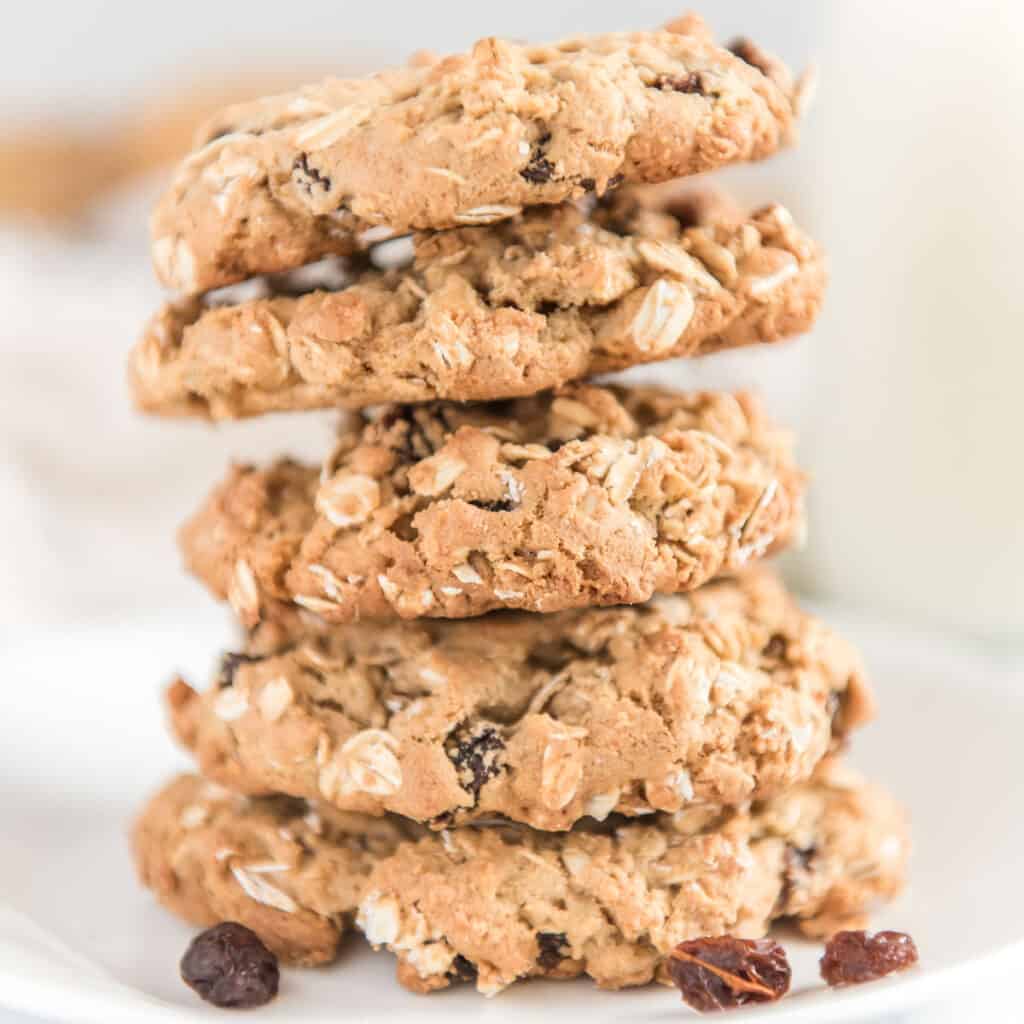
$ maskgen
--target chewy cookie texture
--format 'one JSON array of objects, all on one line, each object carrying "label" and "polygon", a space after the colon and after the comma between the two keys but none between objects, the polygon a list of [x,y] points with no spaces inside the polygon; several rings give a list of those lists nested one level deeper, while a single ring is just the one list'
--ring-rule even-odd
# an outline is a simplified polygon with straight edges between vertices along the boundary
[{"label": "chewy cookie texture", "polygon": [[488,995],[521,978],[590,976],[609,989],[663,980],[662,960],[676,943],[705,934],[761,935],[773,918],[789,917],[814,936],[858,924],[877,898],[891,896],[901,884],[907,850],[905,821],[890,797],[828,761],[815,780],[746,810],[722,813],[706,807],[630,821],[618,818],[567,833],[548,833],[507,825],[470,826],[418,838],[396,820],[336,814],[297,800],[235,797],[192,776],[181,776],[149,801],[134,831],[134,850],[141,878],[171,910],[200,925],[227,916],[252,928],[271,949],[290,962],[312,964],[330,961],[352,913],[370,942],[396,951],[401,983],[421,993],[470,979]]},{"label": "chewy cookie texture", "polygon": [[580,819],[737,804],[774,795],[809,778],[821,758],[872,715],[873,702],[854,651],[815,619],[799,610],[773,576],[760,571],[637,607],[571,611],[545,616],[501,614],[471,621],[360,625],[274,636],[277,650],[226,655],[214,685],[201,697],[179,680],[168,693],[175,732],[195,754],[204,775],[239,791],[257,794],[281,792],[367,813],[393,812],[440,827],[498,814],[545,830],[567,829]]},{"label": "chewy cookie texture", "polygon": [[192,298],[166,304],[147,327],[129,362],[135,403],[149,413],[234,418],[274,411],[437,399],[486,400],[531,394],[578,378],[672,357],[701,355],[739,345],[780,340],[810,329],[820,307],[826,278],[822,254],[780,205],[768,206],[746,216],[715,196],[673,186],[617,190],[595,204],[537,208],[495,225],[416,235],[410,263],[397,269],[354,268],[325,287],[305,288],[290,278],[264,280],[262,297],[237,302]]},{"label": "chewy cookie texture", "polygon": [[706,935],[760,936],[778,918],[790,918],[808,935],[824,935],[860,921],[879,898],[889,898],[901,887],[908,847],[903,813],[887,794],[864,783],[840,765],[826,765],[819,779],[741,813],[717,816],[702,809],[614,826],[607,834],[578,831],[559,835],[522,829],[460,829],[404,845],[372,870],[356,921],[370,942],[397,953],[399,981],[420,993],[472,978],[481,992],[491,995],[517,980],[533,976],[571,978],[585,973],[607,989],[663,981],[663,958],[680,941]]},{"label": "chewy cookie texture", "polygon": [[339,940],[351,924],[369,870],[379,860],[393,852],[401,839],[416,836],[415,826],[397,818],[378,818],[314,808],[284,796],[249,801],[193,774],[176,777],[149,801],[135,824],[132,841],[139,878],[167,908],[198,927],[234,920],[254,930],[276,954],[294,963],[315,964],[333,959]]},{"label": "chewy cookie texture", "polygon": [[698,19],[689,19],[682,30],[580,37],[549,46],[522,45],[497,39],[483,39],[467,53],[359,79],[331,79],[299,91],[231,107],[206,123],[151,220],[153,262],[161,282],[191,295],[260,274],[288,270],[330,254],[345,254],[396,232],[490,223],[516,215],[525,206],[557,203],[626,183],[658,182],[769,155],[792,138],[803,95],[782,63],[748,43],[731,52],[715,45]]},{"label": "chewy cookie texture", "polygon": [[768,420],[757,401],[745,394],[670,392],[659,388],[578,387],[505,403],[389,407],[372,419],[356,418],[321,471],[283,460],[263,470],[237,466],[183,529],[180,538],[188,567],[219,597],[228,598],[244,624],[252,626],[279,602],[292,602],[334,623],[370,618],[465,617],[504,607],[547,613],[574,607],[643,602],[654,594],[691,590],[722,571],[732,571],[792,541],[802,529],[803,476],[793,462],[789,435]]}]

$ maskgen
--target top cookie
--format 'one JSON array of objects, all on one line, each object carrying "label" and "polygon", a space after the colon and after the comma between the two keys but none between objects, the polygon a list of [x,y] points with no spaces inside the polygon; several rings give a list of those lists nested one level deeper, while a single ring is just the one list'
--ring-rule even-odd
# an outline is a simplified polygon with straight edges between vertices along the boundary
[{"label": "top cookie", "polygon": [[151,219],[153,262],[163,285],[192,294],[264,273],[286,270],[331,254],[344,254],[399,232],[495,222],[517,214],[526,205],[555,203],[628,182],[657,182],[771,154],[792,137],[802,92],[781,63],[748,43],[735,47],[741,56],[715,45],[697,19],[681,29],[581,37],[553,45],[522,45],[492,38],[479,41],[470,52],[361,79],[330,79],[294,92],[228,108],[199,130],[195,151],[185,159]]}]

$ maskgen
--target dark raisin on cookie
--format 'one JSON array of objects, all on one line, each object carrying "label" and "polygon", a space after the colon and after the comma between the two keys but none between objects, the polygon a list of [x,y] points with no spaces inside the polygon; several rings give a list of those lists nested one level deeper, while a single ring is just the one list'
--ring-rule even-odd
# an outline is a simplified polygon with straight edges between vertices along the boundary
[{"label": "dark raisin on cookie", "polygon": [[669,954],[667,962],[668,973],[687,1004],[701,1012],[738,1007],[749,1004],[776,1001],[788,991],[791,979],[791,970],[785,950],[771,939],[753,940],[725,936],[699,938],[681,943]]},{"label": "dark raisin on cookie", "polygon": [[563,960],[569,956],[568,940],[565,933],[539,932],[536,937],[538,948],[537,962],[540,967],[546,970],[552,970]]},{"label": "dark raisin on cookie", "polygon": [[751,40],[745,37],[738,37],[727,45],[728,51],[750,65],[766,74],[766,69],[764,65],[763,55],[758,46]]},{"label": "dark raisin on cookie", "polygon": [[495,512],[507,512],[515,510],[518,506],[516,503],[508,499],[503,499],[495,501],[488,501],[471,499],[468,503],[483,510]]},{"label": "dark raisin on cookie", "polygon": [[448,978],[453,981],[460,982],[471,982],[476,980],[478,972],[476,966],[461,954],[457,954],[454,959],[447,973]]},{"label": "dark raisin on cookie", "polygon": [[265,659],[261,655],[251,655],[239,652],[227,652],[221,657],[217,677],[218,688],[227,688],[233,685],[238,668],[244,664],[257,663]]},{"label": "dark raisin on cookie", "polygon": [[446,746],[447,756],[456,768],[460,785],[471,793],[475,802],[484,783],[502,771],[501,754],[506,746],[494,726],[484,725],[473,731],[462,728],[452,733]]},{"label": "dark raisin on cookie", "polygon": [[749,39],[745,38],[739,38],[730,43],[727,48],[731,53],[776,83],[783,85],[788,82],[788,72],[778,59],[762,49]]},{"label": "dark raisin on cookie", "polygon": [[918,963],[919,957],[915,943],[908,934],[895,931],[882,931],[874,933],[859,930],[837,932],[827,942],[825,952],[820,961],[821,976],[829,986],[838,986],[858,984],[878,979],[892,973],[910,968]]},{"label": "dark raisin on cookie", "polygon": [[555,165],[546,157],[544,148],[551,139],[551,132],[544,132],[538,139],[533,148],[527,166],[520,171],[520,176],[525,180],[533,184],[543,184],[551,181],[555,173]]},{"label": "dark raisin on cookie", "polygon": [[246,1008],[264,1005],[278,993],[279,971],[277,959],[253,931],[236,922],[224,922],[208,929],[195,937],[184,954],[180,966],[182,979],[206,1001],[219,1007]]},{"label": "dark raisin on cookie", "polygon": [[300,153],[293,163],[293,176],[302,187],[310,194],[314,188],[320,187],[325,193],[330,192],[331,184],[331,178],[324,174],[309,162],[308,154]]},{"label": "dark raisin on cookie", "polygon": [[686,94],[706,95],[701,73],[697,72],[690,72],[683,75],[676,76],[668,75],[660,75],[651,83],[651,87],[666,91],[671,91]]},{"label": "dark raisin on cookie", "polygon": [[817,852],[817,847],[813,845],[803,848],[788,843],[783,854],[783,873],[782,886],[777,906],[784,915],[791,912],[789,905],[794,896],[807,886],[810,880],[810,865]]},{"label": "dark raisin on cookie", "polygon": [[786,658],[788,651],[788,640],[782,633],[773,633],[761,651],[762,656],[767,659],[773,661],[781,661]]}]

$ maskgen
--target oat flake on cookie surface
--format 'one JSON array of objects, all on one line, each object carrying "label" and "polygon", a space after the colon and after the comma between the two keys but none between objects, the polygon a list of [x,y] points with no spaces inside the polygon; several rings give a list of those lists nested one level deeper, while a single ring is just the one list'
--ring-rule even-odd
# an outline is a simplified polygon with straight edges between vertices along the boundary
[{"label": "oat flake on cookie surface", "polygon": [[771,423],[757,400],[746,394],[582,385],[523,399],[472,405],[388,406],[370,416],[353,416],[322,470],[282,460],[263,469],[237,465],[180,532],[187,566],[220,598],[230,598],[243,623],[251,627],[282,601],[305,608],[334,623],[368,618],[467,617],[502,608],[549,612],[568,608],[643,602],[655,594],[691,590],[722,572],[735,571],[796,539],[802,530],[804,477],[793,460],[790,434]]},{"label": "oat flake on cookie surface", "polygon": [[492,38],[480,40],[469,52],[357,79],[329,79],[291,93],[228,107],[198,132],[195,149],[183,160],[151,219],[153,264],[163,285],[193,295],[259,274],[292,269],[329,254],[344,254],[404,231],[487,224],[515,216],[526,206],[557,203],[626,183],[657,182],[770,155],[793,138],[806,91],[777,59],[748,43],[728,49],[716,45],[699,19],[686,19],[673,29],[573,38],[554,45],[525,45]]}]

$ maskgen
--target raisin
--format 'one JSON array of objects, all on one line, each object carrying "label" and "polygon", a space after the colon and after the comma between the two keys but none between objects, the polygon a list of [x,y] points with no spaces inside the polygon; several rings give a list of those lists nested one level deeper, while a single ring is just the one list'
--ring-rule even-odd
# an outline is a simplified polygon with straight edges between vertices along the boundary
[{"label": "raisin", "polygon": [[769,78],[773,77],[776,62],[764,51],[748,38],[740,37],[730,43],[727,48],[731,53]]},{"label": "raisin", "polygon": [[781,913],[787,914],[792,912],[789,905],[794,895],[807,886],[809,882],[808,874],[811,862],[817,852],[817,848],[813,845],[803,849],[789,843],[785,849],[783,861],[784,866],[783,881],[778,903]]},{"label": "raisin", "polygon": [[398,538],[403,541],[410,542],[414,542],[418,539],[419,535],[418,529],[412,524],[415,517],[414,513],[406,513],[398,517],[390,527],[391,532]]},{"label": "raisin", "polygon": [[593,192],[596,188],[596,179],[589,177],[584,177],[579,180],[579,185],[583,188],[585,192]]},{"label": "raisin", "polygon": [[535,152],[526,167],[520,171],[520,176],[532,184],[542,184],[551,180],[555,172],[555,165],[540,154]]},{"label": "raisin", "polygon": [[227,688],[233,685],[238,668],[243,664],[257,663],[264,660],[263,656],[253,655],[237,652],[228,652],[223,655],[220,662],[217,679],[219,688]]},{"label": "raisin", "polygon": [[825,952],[820,961],[821,977],[831,986],[858,984],[878,979],[894,972],[907,969],[917,964],[919,957],[915,943],[908,934],[895,931],[883,931],[872,934],[864,931],[839,931],[827,941]]},{"label": "raisin", "polygon": [[506,512],[515,510],[519,505],[510,500],[504,499],[493,501],[475,500],[471,499],[468,503],[483,510],[489,511]]},{"label": "raisin", "polygon": [[457,954],[454,959],[447,973],[449,979],[459,982],[472,982],[477,978],[478,972],[476,966],[461,954]]},{"label": "raisin", "polygon": [[690,72],[681,76],[661,75],[652,82],[651,87],[663,90],[668,90],[686,94],[706,95],[701,74],[697,72]]},{"label": "raisin", "polygon": [[762,650],[762,656],[773,661],[780,661],[786,658],[788,650],[788,642],[786,637],[780,633],[775,633],[769,639],[767,643]]},{"label": "raisin", "polygon": [[554,176],[556,168],[554,164],[546,158],[544,148],[551,139],[551,132],[543,132],[538,139],[533,149],[528,163],[520,172],[520,176],[532,184],[542,184],[551,180]]},{"label": "raisin", "polygon": [[293,163],[293,174],[309,194],[315,187],[319,187],[326,193],[330,191],[331,185],[331,179],[309,163],[308,154],[300,153]]},{"label": "raisin", "polygon": [[478,798],[480,790],[487,780],[499,774],[502,769],[499,755],[506,745],[493,726],[483,726],[474,733],[464,729],[458,731],[451,736],[453,743],[446,748],[447,755],[457,770],[460,785],[472,794],[474,801]]},{"label": "raisin", "polygon": [[536,935],[538,948],[537,964],[545,970],[552,970],[564,959],[569,955],[567,937],[565,933],[540,932]]},{"label": "raisin", "polygon": [[667,971],[688,1005],[703,1012],[777,1000],[789,990],[791,971],[784,949],[771,939],[750,940],[726,936],[700,938],[681,943],[668,955]]},{"label": "raisin", "polygon": [[223,922],[197,935],[184,954],[180,966],[182,979],[206,1001],[220,1007],[245,1008],[263,1005],[271,1000],[278,992],[279,972],[277,958],[250,929],[236,922]]}]

